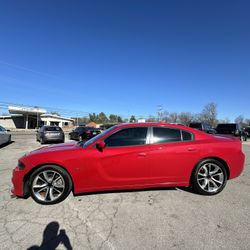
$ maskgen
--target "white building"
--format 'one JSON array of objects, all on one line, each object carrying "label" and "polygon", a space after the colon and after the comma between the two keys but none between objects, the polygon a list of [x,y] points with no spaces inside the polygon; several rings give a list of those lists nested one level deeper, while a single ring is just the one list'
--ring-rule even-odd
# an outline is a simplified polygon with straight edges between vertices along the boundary
[{"label": "white building", "polygon": [[74,119],[67,118],[56,115],[45,113],[47,114],[44,114],[40,115],[41,123],[41,125],[49,125],[53,126],[54,125],[62,127],[73,125],[74,121]]},{"label": "white building", "polygon": [[13,106],[9,106],[8,108],[10,115],[4,116],[0,116],[0,125],[6,128],[11,129],[15,128],[28,129],[33,129],[40,126],[45,125],[54,125],[62,127],[68,126],[72,126],[74,122],[74,120],[69,118],[62,117],[57,115],[47,113],[47,110],[41,108],[35,107],[25,107]]}]

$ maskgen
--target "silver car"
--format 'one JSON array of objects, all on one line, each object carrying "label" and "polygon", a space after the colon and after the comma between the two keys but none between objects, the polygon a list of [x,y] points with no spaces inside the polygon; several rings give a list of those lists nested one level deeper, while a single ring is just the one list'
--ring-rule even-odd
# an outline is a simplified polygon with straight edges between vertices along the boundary
[{"label": "silver car", "polygon": [[63,131],[60,127],[56,126],[44,126],[38,129],[36,136],[36,140],[38,141],[42,144],[49,142],[62,142],[62,144],[65,140],[64,132]]},{"label": "silver car", "polygon": [[11,141],[11,135],[10,132],[9,134],[10,130],[6,130],[4,127],[0,126],[0,145],[8,143],[12,142]]}]

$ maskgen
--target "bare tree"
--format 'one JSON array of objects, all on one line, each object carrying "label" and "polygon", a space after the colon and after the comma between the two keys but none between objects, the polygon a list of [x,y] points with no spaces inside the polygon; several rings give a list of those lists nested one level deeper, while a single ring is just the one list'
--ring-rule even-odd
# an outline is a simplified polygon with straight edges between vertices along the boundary
[{"label": "bare tree", "polygon": [[230,123],[230,119],[226,117],[223,119],[219,119],[218,123]]},{"label": "bare tree", "polygon": [[177,123],[178,118],[178,114],[175,112],[171,112],[173,113],[169,113],[168,120],[168,122],[173,123]]},{"label": "bare tree", "polygon": [[146,119],[146,122],[156,122],[157,120],[157,118],[151,115]]},{"label": "bare tree", "polygon": [[215,127],[217,123],[217,104],[213,102],[211,102],[204,106],[204,107],[202,111],[201,116],[202,120],[206,122],[212,126],[213,127]]},{"label": "bare tree", "polygon": [[237,123],[241,125],[245,124],[244,123],[244,116],[242,115],[238,115],[240,116],[236,117],[234,121],[236,122],[234,123]]},{"label": "bare tree", "polygon": [[245,121],[244,121],[247,126],[250,126],[250,119],[248,118],[246,118]]},{"label": "bare tree", "polygon": [[185,125],[189,125],[193,118],[192,114],[189,112],[183,112],[178,115],[178,120],[181,124]]},{"label": "bare tree", "polygon": [[161,120],[158,121],[161,121],[169,122],[169,112],[165,110],[163,113],[162,111]]}]

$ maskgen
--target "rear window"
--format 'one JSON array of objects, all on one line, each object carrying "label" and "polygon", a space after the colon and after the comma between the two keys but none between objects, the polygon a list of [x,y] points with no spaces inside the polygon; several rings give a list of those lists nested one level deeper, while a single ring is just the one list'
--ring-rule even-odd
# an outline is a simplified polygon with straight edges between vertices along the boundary
[{"label": "rear window", "polygon": [[44,131],[61,131],[63,130],[59,127],[46,127],[45,126]]},{"label": "rear window", "polygon": [[181,131],[178,129],[166,128],[158,127],[154,127],[153,130],[153,143],[157,143],[174,142],[181,141]]},{"label": "rear window", "polygon": [[183,141],[188,141],[193,140],[193,134],[189,132],[186,131],[182,131],[182,137]]}]

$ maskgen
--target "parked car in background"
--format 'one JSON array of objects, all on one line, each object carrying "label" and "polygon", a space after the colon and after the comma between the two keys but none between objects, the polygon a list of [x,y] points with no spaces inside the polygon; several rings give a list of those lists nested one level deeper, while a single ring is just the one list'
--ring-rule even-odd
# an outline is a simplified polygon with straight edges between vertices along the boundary
[{"label": "parked car in background", "polygon": [[220,123],[222,124],[218,124],[216,128],[216,133],[219,134],[231,136],[239,137],[241,141],[247,141],[247,134],[240,125],[241,124],[235,123]]},{"label": "parked car in background", "polygon": [[62,142],[62,144],[65,140],[65,136],[63,130],[58,126],[43,126],[37,130],[36,139],[42,144],[49,142]]},{"label": "parked car in background", "polygon": [[246,127],[245,126],[244,130],[247,134],[247,137],[250,137],[250,126]]},{"label": "parked car in background", "polygon": [[92,127],[80,126],[76,128],[69,133],[69,139],[73,140],[77,140],[82,141],[88,140],[97,135],[101,133],[101,130],[97,128]]},{"label": "parked car in background", "polygon": [[100,126],[100,130],[104,131],[105,130],[111,128],[113,126],[117,125],[117,122],[116,124],[112,123],[114,124],[104,124]]},{"label": "parked car in background", "polygon": [[216,133],[215,129],[214,129],[208,124],[204,122],[192,122],[194,123],[190,123],[189,126],[189,127],[200,130],[201,131],[203,131],[210,134],[214,134]]},{"label": "parked car in background", "polygon": [[85,142],[69,142],[64,144],[50,146],[36,150],[20,158],[17,166],[13,172],[12,180],[13,184],[12,193],[19,197],[31,196],[37,202],[43,204],[55,204],[65,199],[71,191],[75,194],[98,191],[152,188],[170,186],[191,186],[196,193],[207,195],[215,195],[222,191],[228,180],[239,176],[243,170],[245,157],[242,151],[241,141],[230,138],[211,135],[189,127],[162,123],[129,123],[115,126]]},{"label": "parked car in background", "polygon": [[9,134],[10,130],[3,128],[5,127],[0,126],[0,145],[8,143],[12,142],[11,141],[11,135],[10,132]]}]

